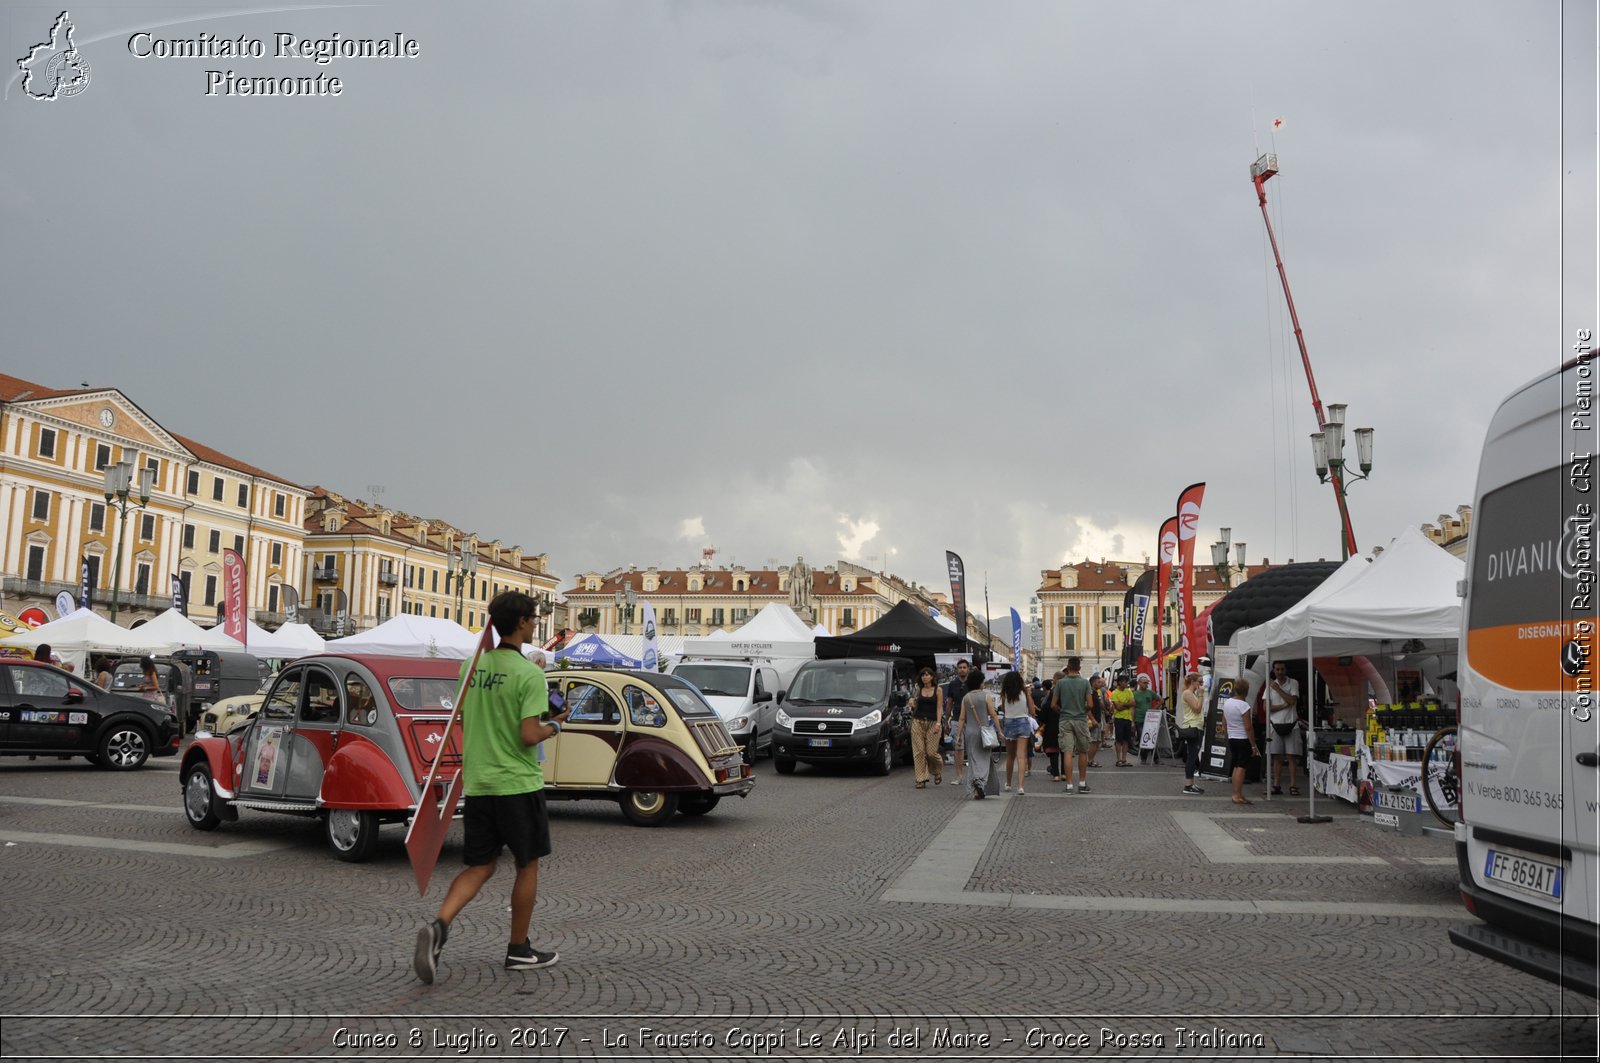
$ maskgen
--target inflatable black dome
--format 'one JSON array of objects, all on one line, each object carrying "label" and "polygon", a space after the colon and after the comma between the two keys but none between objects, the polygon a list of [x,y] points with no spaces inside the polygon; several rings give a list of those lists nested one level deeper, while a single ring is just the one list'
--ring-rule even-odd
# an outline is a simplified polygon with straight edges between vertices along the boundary
[{"label": "inflatable black dome", "polygon": [[1261,624],[1276,618],[1318,587],[1341,566],[1342,562],[1318,561],[1283,565],[1271,568],[1234,589],[1216,605],[1211,614],[1211,626],[1215,645],[1228,645],[1236,631]]}]

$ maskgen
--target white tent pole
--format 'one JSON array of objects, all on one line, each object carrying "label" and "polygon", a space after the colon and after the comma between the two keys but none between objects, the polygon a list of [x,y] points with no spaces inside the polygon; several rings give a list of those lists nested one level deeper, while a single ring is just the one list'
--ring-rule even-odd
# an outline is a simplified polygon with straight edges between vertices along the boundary
[{"label": "white tent pole", "polygon": [[1318,816],[1315,811],[1315,789],[1310,780],[1310,767],[1316,732],[1315,717],[1315,671],[1313,641],[1311,632],[1308,627],[1307,640],[1307,682],[1301,697],[1310,699],[1310,708],[1308,712],[1308,728],[1306,733],[1308,814],[1299,818],[1300,823],[1332,823],[1332,817],[1324,815]]},{"label": "white tent pole", "polygon": [[[1262,738],[1262,748],[1265,753],[1264,764],[1265,801],[1269,803],[1274,789],[1272,755],[1270,751],[1271,737],[1274,733],[1271,718],[1271,699],[1265,685],[1262,692],[1264,704],[1268,711]],[[1263,656],[1266,683],[1271,684],[1271,651],[1268,647]],[[1241,654],[1241,671],[1243,671],[1243,654]]]}]

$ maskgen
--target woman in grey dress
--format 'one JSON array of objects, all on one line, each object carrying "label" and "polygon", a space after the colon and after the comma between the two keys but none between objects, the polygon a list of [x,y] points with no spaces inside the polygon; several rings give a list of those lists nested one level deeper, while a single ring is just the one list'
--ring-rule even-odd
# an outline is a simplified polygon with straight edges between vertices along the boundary
[{"label": "woman in grey dress", "polygon": [[997,738],[1002,734],[999,718],[989,697],[982,689],[983,674],[981,669],[974,667],[967,677],[966,692],[961,703],[957,740],[965,756],[966,778],[973,790],[975,800],[1000,793],[998,764],[994,751],[983,749],[981,730],[986,724],[992,727]]}]

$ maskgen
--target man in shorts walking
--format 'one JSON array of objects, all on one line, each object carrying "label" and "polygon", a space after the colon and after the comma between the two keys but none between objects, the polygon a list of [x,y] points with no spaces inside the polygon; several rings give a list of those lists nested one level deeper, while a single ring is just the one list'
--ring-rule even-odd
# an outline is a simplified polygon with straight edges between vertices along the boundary
[{"label": "man in shorts walking", "polygon": [[537,895],[538,859],[552,852],[538,745],[559,733],[566,711],[548,717],[548,693],[544,671],[522,656],[521,648],[533,635],[537,606],[526,593],[511,591],[498,594],[488,606],[489,620],[500,639],[498,647],[479,656],[461,715],[463,742],[463,861],[467,866],[451,883],[435,919],[418,931],[414,960],[417,976],[431,985],[453,920],[493,876],[502,848],[509,849],[518,868],[512,890],[511,932],[504,962],[506,969],[528,969],[554,965],[559,954],[532,948],[528,930]]},{"label": "man in shorts walking", "polygon": [[[1088,705],[1090,690],[1089,683],[1080,676],[1081,662],[1078,657],[1069,657],[1066,673],[1052,688],[1052,700],[1060,712],[1059,741],[1062,752],[1062,770],[1066,782],[1064,793],[1088,792],[1087,767],[1090,748]],[[1075,788],[1073,766],[1075,760],[1081,783]]]}]

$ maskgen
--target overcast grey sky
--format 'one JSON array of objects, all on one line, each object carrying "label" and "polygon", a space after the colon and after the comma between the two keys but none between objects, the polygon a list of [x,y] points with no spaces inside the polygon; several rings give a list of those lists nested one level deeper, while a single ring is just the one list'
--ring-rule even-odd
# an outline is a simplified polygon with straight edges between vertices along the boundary
[{"label": "overcast grey sky", "polygon": [[[1207,480],[1200,550],[1227,524],[1256,560],[1338,556],[1337,513],[1310,468],[1311,405],[1247,170],[1259,149],[1281,157],[1269,196],[1322,397],[1377,431],[1377,470],[1350,495],[1363,548],[1470,501],[1481,434],[1500,396],[1559,359],[1574,327],[1595,325],[1594,7],[1541,2],[1232,3],[547,1],[314,7],[126,3],[70,9],[92,83],[79,95],[46,103],[25,98],[13,63],[0,115],[5,371],[54,386],[115,385],[170,428],[291,479],[360,496],[381,483],[384,503],[544,552],[561,575],[626,563],[688,565],[710,544],[724,561],[859,559],[944,589],[943,550],[962,553],[976,594],[986,571],[994,613],[1025,606],[1042,569],[1070,560],[1143,557],[1184,485]],[[416,59],[274,60],[276,33],[416,38]],[[250,76],[339,76],[338,98],[206,97],[208,68]],[[158,37],[260,37],[265,59],[135,58],[127,39],[143,29]],[[46,37],[60,6],[14,2],[4,11],[7,57]]]}]

